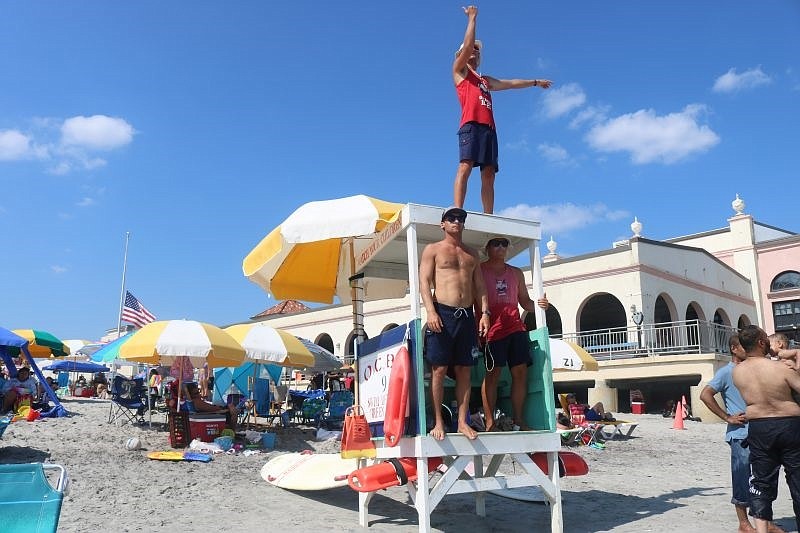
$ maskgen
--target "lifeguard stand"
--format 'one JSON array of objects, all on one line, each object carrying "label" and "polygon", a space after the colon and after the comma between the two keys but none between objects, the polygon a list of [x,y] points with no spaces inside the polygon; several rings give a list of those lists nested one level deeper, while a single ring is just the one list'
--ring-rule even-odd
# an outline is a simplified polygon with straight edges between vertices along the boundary
[{"label": "lifeguard stand", "polygon": [[[417,435],[403,437],[396,447],[385,446],[382,439],[376,439],[377,457],[381,459],[408,457],[416,458],[418,478],[415,484],[409,483],[408,491],[418,513],[420,532],[430,531],[430,515],[446,494],[475,493],[477,515],[485,516],[485,491],[497,489],[538,486],[551,510],[551,532],[561,532],[563,527],[559,482],[558,453],[561,441],[555,430],[552,381],[548,339],[545,329],[531,333],[532,345],[541,364],[538,368],[541,403],[535,417],[538,422],[534,431],[496,433],[482,433],[473,441],[458,433],[450,433],[440,442],[425,434],[426,414],[424,396],[421,318],[420,294],[418,267],[420,254],[425,245],[442,240],[443,234],[440,224],[443,208],[407,203],[396,221],[388,225],[369,242],[361,244],[354,256],[353,296],[354,318],[363,317],[362,298],[358,295],[364,279],[408,280],[411,297],[411,319],[416,324],[413,360],[416,367],[417,385],[416,418],[420,429]],[[534,300],[543,294],[539,252],[540,230],[539,223],[469,212],[462,237],[465,243],[480,250],[492,236],[501,235],[510,240],[508,259],[526,250],[530,253]],[[429,481],[428,458],[448,456],[453,459],[443,475],[432,487]],[[524,469],[524,474],[511,476],[497,476],[499,465],[506,454],[511,457]],[[368,527],[370,500],[374,493],[359,493],[359,524]],[[529,456],[533,451],[546,452],[549,475],[545,475]],[[537,324],[545,325],[544,311],[536,307]],[[474,476],[467,473],[464,468],[474,463]],[[489,456],[488,463],[484,463],[485,456]]]}]

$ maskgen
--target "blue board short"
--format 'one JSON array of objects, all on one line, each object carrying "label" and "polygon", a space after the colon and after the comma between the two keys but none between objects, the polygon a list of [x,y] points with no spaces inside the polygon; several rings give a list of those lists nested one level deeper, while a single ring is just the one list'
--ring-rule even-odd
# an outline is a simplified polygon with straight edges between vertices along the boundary
[{"label": "blue board short", "polygon": [[494,166],[495,172],[499,172],[498,157],[498,145],[496,131],[487,125],[474,122],[470,122],[463,125],[458,131],[460,161],[472,161],[473,167],[478,166],[482,169],[486,166]]},{"label": "blue board short", "polygon": [[435,303],[435,308],[441,319],[443,326],[441,333],[436,333],[425,329],[425,356],[432,366],[474,366],[477,353],[477,327],[472,309],[451,307],[443,304]]},{"label": "blue board short", "polygon": [[510,368],[521,364],[532,365],[532,360],[530,354],[530,342],[527,332],[516,332],[498,340],[488,342],[486,350],[487,368],[490,364],[489,357],[493,358],[495,367],[502,367],[507,365]]}]

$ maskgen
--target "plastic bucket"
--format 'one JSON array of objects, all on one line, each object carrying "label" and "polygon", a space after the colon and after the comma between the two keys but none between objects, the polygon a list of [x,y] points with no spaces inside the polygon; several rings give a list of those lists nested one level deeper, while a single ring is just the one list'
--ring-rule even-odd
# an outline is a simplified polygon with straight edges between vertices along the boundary
[{"label": "plastic bucket", "polygon": [[234,441],[233,437],[227,436],[221,436],[214,439],[214,442],[221,447],[223,451],[228,451],[232,446]]},{"label": "plastic bucket", "polygon": [[263,434],[261,442],[263,448],[268,449],[273,449],[275,446],[276,434],[267,432]]}]

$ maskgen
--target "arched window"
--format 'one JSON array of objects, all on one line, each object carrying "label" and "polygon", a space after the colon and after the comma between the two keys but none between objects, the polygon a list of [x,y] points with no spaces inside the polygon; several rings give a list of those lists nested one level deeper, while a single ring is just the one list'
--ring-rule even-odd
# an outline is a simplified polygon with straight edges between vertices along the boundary
[{"label": "arched window", "polygon": [[774,278],[771,284],[770,290],[774,292],[800,288],[800,273],[793,271],[787,271],[780,274]]}]

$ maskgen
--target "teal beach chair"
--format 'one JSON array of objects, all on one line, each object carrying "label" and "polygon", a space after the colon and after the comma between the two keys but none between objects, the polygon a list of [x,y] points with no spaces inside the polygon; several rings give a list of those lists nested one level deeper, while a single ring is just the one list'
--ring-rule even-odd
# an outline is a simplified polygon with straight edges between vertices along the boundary
[{"label": "teal beach chair", "polygon": [[[56,532],[63,498],[68,486],[68,479],[65,468],[59,465],[36,463],[0,465],[0,516],[3,522],[0,528],[5,533],[33,533]],[[53,488],[44,470],[58,471],[58,478]]]}]

